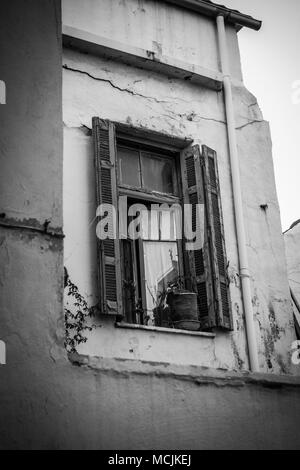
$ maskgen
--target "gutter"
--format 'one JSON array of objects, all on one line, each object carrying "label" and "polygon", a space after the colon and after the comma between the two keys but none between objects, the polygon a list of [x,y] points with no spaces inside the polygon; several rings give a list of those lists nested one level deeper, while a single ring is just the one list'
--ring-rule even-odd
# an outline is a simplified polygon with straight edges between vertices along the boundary
[{"label": "gutter", "polygon": [[222,15],[227,23],[237,26],[237,30],[239,30],[243,27],[247,27],[257,31],[261,28],[262,22],[248,15],[239,12],[239,11],[230,9],[225,6],[213,3],[209,1],[203,0],[164,0],[165,2],[184,8],[188,9],[201,14],[212,18],[216,18],[220,15]]}]

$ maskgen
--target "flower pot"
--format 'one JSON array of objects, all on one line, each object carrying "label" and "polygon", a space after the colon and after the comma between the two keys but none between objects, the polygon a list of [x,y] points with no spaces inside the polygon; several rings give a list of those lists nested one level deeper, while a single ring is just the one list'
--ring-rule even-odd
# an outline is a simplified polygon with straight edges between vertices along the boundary
[{"label": "flower pot", "polygon": [[183,290],[178,290],[168,294],[167,301],[170,306],[171,310],[171,320],[174,327],[180,329],[196,331],[200,329],[200,323],[198,318],[197,295],[196,293],[191,292]]}]

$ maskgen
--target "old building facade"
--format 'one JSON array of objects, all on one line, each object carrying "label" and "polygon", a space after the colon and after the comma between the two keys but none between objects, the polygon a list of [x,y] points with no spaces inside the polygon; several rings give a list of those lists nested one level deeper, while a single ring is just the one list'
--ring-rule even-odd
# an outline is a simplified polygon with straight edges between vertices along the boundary
[{"label": "old building facade", "polygon": [[[0,266],[1,302],[0,337],[6,344],[7,365],[0,365],[0,448],[169,449],[299,448],[299,367],[291,362],[291,346],[296,337],[273,169],[270,133],[256,100],[243,83],[237,34],[241,26],[259,30],[260,22],[248,16],[207,1],[105,0],[63,1],[54,0],[43,4],[35,0],[8,3],[0,21],[1,46],[9,37],[11,48],[2,50],[3,64],[0,77],[7,85],[7,104],[2,107]],[[177,243],[177,222],[173,226],[173,238],[163,238],[163,214],[153,225],[158,237],[146,236],[136,242],[130,240],[99,243],[96,232],[101,216],[98,203],[112,201],[119,211],[121,195],[131,202],[143,204],[148,215],[149,203],[192,204],[192,217],[196,200],[201,206],[198,228],[205,244],[187,256],[184,241]],[[196,327],[159,322],[153,313],[157,305],[158,286],[173,279],[174,268],[187,290],[198,292]],[[64,286],[64,267],[89,307],[96,306],[95,327],[85,333],[88,340],[77,347],[77,354],[68,354],[65,348],[64,307],[74,308]],[[126,289],[133,281],[135,290],[131,298]],[[136,307],[141,297],[141,310]]]},{"label": "old building facade", "polygon": [[[135,138],[156,146],[156,153],[168,147],[183,160],[183,149],[191,145],[207,146],[215,151],[219,177],[219,193],[223,219],[226,259],[230,296],[232,323],[230,330],[219,329],[210,335],[181,335],[144,329],[132,329],[124,319],[128,328],[115,329],[116,316],[101,318],[100,327],[94,330],[81,352],[93,356],[114,357],[197,365],[234,370],[250,370],[239,258],[226,111],[222,86],[223,81],[216,18],[175,5],[171,2],[112,2],[108,1],[92,2],[83,8],[80,3],[64,1],[63,6],[64,39],[63,74],[64,86],[63,101],[65,147],[64,154],[65,199],[64,203],[65,263],[71,278],[92,305],[97,304],[101,289],[97,275],[96,232],[96,213],[94,157],[92,130],[92,118],[96,116],[115,124],[117,142],[116,167],[120,158],[125,166],[134,157],[124,153],[124,147]],[[234,18],[226,24],[226,37],[233,94],[243,209],[251,284],[255,334],[260,372],[287,373],[292,371],[289,351],[294,335],[279,213],[274,178],[269,127],[263,118],[255,97],[247,90],[243,82],[237,36],[240,25]],[[139,184],[125,175],[115,193],[121,194],[124,181],[136,188]],[[129,171],[138,172],[133,163]],[[153,249],[148,256],[156,258]],[[252,27],[258,28],[257,22],[253,21]],[[150,182],[148,188],[157,190]],[[155,275],[146,271],[145,277]],[[167,190],[159,187],[157,193]],[[155,202],[166,202],[163,198]],[[121,269],[119,276],[124,277]]]}]

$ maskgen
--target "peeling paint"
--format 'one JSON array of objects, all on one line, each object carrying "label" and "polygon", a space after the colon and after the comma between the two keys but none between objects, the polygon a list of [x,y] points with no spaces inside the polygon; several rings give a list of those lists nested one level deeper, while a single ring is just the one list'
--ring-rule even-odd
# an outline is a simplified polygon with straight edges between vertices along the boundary
[{"label": "peeling paint", "polygon": [[237,367],[238,370],[242,370],[244,369],[245,361],[241,358],[236,344],[233,338],[232,339],[232,346],[235,359]]},{"label": "peeling paint", "polygon": [[15,230],[27,231],[29,232],[43,234],[50,237],[59,238],[64,238],[61,228],[54,227],[50,227],[51,221],[46,219],[42,225],[37,219],[30,218],[28,219],[17,219],[9,217],[8,218],[3,212],[0,217],[0,227],[8,229]]}]

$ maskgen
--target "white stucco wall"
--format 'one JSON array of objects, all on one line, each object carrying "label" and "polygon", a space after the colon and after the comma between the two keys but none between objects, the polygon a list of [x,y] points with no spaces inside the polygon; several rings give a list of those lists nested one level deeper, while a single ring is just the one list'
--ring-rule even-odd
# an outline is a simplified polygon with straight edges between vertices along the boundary
[{"label": "white stucco wall", "polygon": [[[173,57],[179,60],[213,70],[219,70],[219,64],[215,25],[210,19],[196,14],[188,10],[156,0],[85,0],[83,5],[81,0],[63,0],[63,24],[69,26],[84,30],[108,39],[112,39],[126,45],[137,47],[156,52],[160,52],[165,56]],[[231,74],[241,80],[242,75],[238,49],[237,39],[234,27],[228,27],[228,40],[234,53],[230,55]]]},{"label": "white stucco wall", "polygon": [[[243,370],[249,369],[244,318],[240,287],[226,126],[222,92],[215,92],[183,81],[65,49],[63,59],[64,69],[63,100],[65,133],[64,148],[64,208],[65,262],[71,278],[93,306],[97,300],[95,213],[95,185],[92,140],[89,131],[93,116],[147,128],[183,138],[191,138],[196,143],[208,145],[217,151],[219,168],[227,254],[229,262],[230,286],[233,310],[234,330],[231,334],[218,332],[215,339],[158,332],[116,329],[112,319],[97,319],[100,327],[93,331],[87,343],[79,351],[86,354],[104,357],[117,357]],[[269,129],[252,94],[245,89],[241,82],[235,81],[234,96],[245,216],[249,241],[249,253],[253,290],[253,301],[261,370],[276,373],[291,372],[290,348],[294,335],[279,212],[275,186]],[[115,40],[131,41],[132,45],[139,45],[141,34],[136,25],[136,16],[145,14],[140,8],[134,13],[134,5],[143,3],[154,12],[158,2],[110,2],[118,8],[112,12],[108,7],[108,2],[100,0],[78,15],[79,2],[74,2],[74,10],[67,1],[64,5],[65,20],[71,25],[83,28],[89,28],[87,16],[93,13],[90,28],[95,33],[101,26],[101,21],[106,25],[101,34],[111,34]],[[213,32],[206,36],[205,46],[200,40],[197,50],[200,65],[218,67],[216,36]],[[198,21],[210,30],[215,30],[209,21],[176,8],[172,14],[175,21],[182,21],[192,37]],[[157,40],[158,24],[152,22],[153,14],[145,15],[143,41]],[[119,14],[119,8],[128,8],[132,8],[126,17],[124,30],[116,32],[107,20]],[[176,44],[173,37],[174,28],[164,26],[164,44],[169,55],[175,53],[170,46]],[[231,61],[240,70],[236,35],[229,40]],[[181,34],[181,51],[190,51],[189,35]],[[96,7],[101,4],[101,16]],[[268,205],[264,211],[260,205]]]}]

